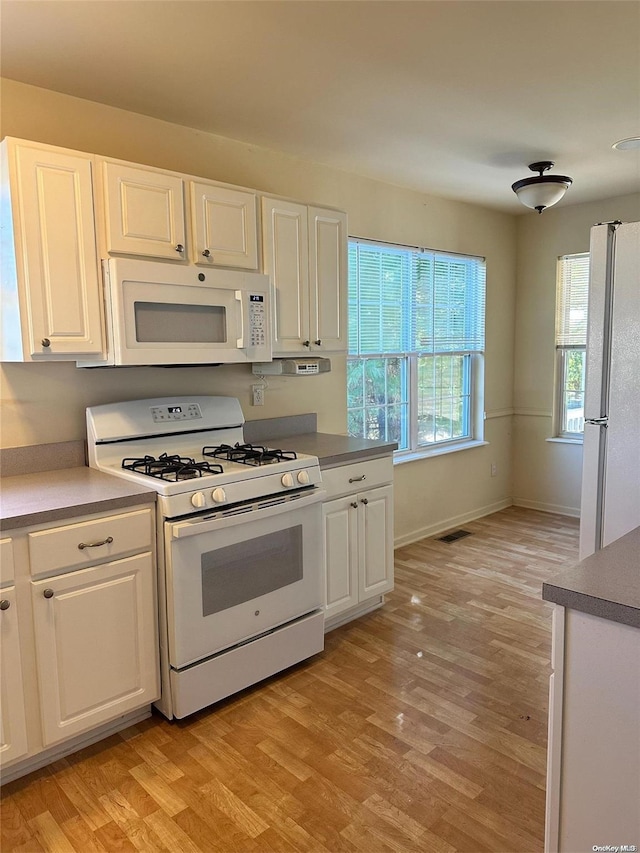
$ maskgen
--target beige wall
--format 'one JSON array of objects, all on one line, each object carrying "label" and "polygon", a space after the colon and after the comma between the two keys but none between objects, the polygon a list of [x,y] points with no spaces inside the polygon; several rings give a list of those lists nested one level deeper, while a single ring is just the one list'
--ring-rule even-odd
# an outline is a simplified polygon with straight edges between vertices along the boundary
[{"label": "beige wall", "polygon": [[546,510],[578,515],[580,503],[582,448],[580,444],[548,442],[553,433],[552,416],[554,397],[556,263],[559,256],[589,251],[590,227],[599,222],[615,220],[632,221],[640,219],[640,195],[634,194],[604,201],[551,209],[540,216],[519,216],[517,231],[517,284],[515,404],[513,461],[513,495],[515,504]]},{"label": "beige wall", "polygon": [[[491,416],[487,421],[488,446],[396,466],[396,539],[404,541],[451,526],[458,522],[511,503],[511,417],[513,381],[516,217],[470,205],[421,194],[263,149],[109,107],[9,81],[2,81],[1,136],[16,136],[194,174],[347,210],[351,235],[487,256],[487,335],[485,408]],[[249,390],[253,378],[248,367],[226,366],[220,368],[81,370],[72,365],[2,365],[2,447],[84,438],[84,410],[87,405],[176,392],[238,395],[247,419],[317,411],[320,430],[342,433],[346,430],[345,357],[332,358],[332,373],[317,377],[270,378],[263,409],[250,407]],[[490,463],[497,462],[499,476],[490,478]]]}]

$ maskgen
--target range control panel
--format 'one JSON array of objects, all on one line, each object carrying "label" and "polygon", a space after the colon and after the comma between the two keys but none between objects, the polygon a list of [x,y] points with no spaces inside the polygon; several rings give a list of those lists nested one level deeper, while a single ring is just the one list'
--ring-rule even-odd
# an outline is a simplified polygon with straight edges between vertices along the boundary
[{"label": "range control panel", "polygon": [[177,421],[199,419],[203,418],[199,404],[188,404],[186,405],[171,405],[155,406],[151,407],[151,412],[152,418],[155,423],[170,421]]}]

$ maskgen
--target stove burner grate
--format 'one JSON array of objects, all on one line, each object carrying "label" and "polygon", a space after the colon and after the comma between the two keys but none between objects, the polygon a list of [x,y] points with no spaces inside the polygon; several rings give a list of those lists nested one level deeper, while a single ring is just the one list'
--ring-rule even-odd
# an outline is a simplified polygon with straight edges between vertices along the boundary
[{"label": "stove burner grate", "polygon": [[170,482],[174,482],[201,477],[205,475],[223,473],[223,467],[218,464],[206,462],[197,462],[189,457],[182,457],[176,454],[170,455],[164,452],[158,458],[148,455],[138,458],[126,458],[122,460],[122,468]]},{"label": "stove burner grate", "polygon": [[224,444],[219,446],[205,446],[202,450],[202,455],[212,458],[220,458],[224,460],[252,466],[258,466],[294,460],[298,457],[294,451],[285,451],[278,449],[269,449],[263,446],[247,444],[233,446]]}]

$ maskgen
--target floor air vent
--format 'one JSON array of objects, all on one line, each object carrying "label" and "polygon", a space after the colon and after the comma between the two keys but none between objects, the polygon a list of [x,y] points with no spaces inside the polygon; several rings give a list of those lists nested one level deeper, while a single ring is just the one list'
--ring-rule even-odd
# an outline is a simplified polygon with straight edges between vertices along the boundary
[{"label": "floor air vent", "polygon": [[439,541],[450,543],[473,534],[470,531],[459,529],[443,536],[438,538],[438,542]]}]

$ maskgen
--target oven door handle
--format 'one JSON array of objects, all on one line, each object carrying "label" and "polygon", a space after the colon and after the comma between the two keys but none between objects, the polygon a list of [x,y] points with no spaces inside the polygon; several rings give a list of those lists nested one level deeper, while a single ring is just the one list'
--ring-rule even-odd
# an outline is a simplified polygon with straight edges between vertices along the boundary
[{"label": "oven door handle", "polygon": [[321,489],[314,489],[312,493],[297,498],[276,503],[277,497],[273,499],[275,503],[270,503],[269,499],[264,500],[264,507],[244,510],[238,507],[237,514],[230,508],[228,514],[221,510],[216,516],[206,515],[194,519],[177,522],[170,522],[170,535],[172,540],[206,533],[223,528],[225,529],[254,520],[269,518],[285,513],[291,513],[323,500],[326,496],[326,492]]}]

